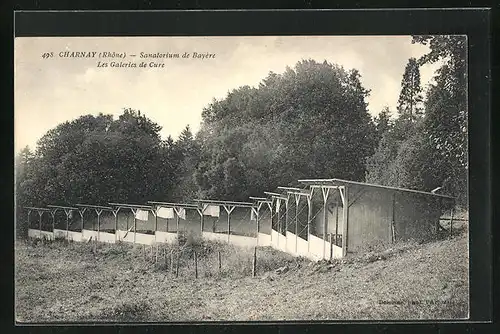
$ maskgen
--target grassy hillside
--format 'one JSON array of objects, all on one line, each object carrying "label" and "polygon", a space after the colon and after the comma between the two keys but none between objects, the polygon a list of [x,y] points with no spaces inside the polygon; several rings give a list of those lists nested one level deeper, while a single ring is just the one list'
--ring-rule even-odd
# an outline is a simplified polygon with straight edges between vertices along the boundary
[{"label": "grassy hillside", "polygon": [[[450,239],[424,244],[403,244],[381,253],[371,253],[341,261],[314,263],[265,248],[259,248],[257,252],[257,277],[251,277],[253,251],[237,249],[227,245],[197,242],[189,239],[183,246],[160,246],[156,260],[156,248],[150,249],[126,244],[110,245],[58,242],[18,242],[16,249],[16,319],[23,322],[64,321],[209,321],[327,320],[342,319],[421,319],[466,318],[468,314],[468,254],[466,233]],[[197,252],[199,278],[195,278],[193,251]],[[175,269],[177,261],[174,251],[181,251],[178,278]],[[170,253],[173,249],[174,267],[172,271]],[[222,269],[218,265],[218,253],[222,259]]]}]

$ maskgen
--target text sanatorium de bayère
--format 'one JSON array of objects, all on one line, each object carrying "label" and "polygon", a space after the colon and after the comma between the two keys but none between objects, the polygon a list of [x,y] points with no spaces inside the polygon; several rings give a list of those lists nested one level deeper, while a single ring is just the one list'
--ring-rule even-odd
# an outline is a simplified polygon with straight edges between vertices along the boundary
[{"label": "text sanatorium de bay\u00e8re", "polygon": [[[98,52],[94,51],[86,52],[66,51],[62,51],[57,55],[61,58],[97,58],[124,59],[128,56],[134,60],[130,61],[113,61],[106,63],[99,62],[97,67],[137,67],[137,63],[134,62],[135,58],[139,58],[143,61],[148,60],[154,60],[176,58],[183,58],[206,59],[215,58],[215,54],[206,52],[202,53],[195,52],[171,53],[168,52],[164,53],[159,52],[153,53],[140,52],[139,54],[132,53],[128,54],[125,52]],[[163,67],[163,64],[153,61],[149,61],[151,62],[144,64],[149,67]]]}]

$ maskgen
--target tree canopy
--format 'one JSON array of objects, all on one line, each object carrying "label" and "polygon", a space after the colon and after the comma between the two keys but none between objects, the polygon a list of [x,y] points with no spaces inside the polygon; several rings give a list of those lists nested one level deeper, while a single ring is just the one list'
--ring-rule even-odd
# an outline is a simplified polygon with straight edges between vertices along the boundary
[{"label": "tree canopy", "polygon": [[[361,83],[360,73],[325,61],[303,60],[279,74],[271,72],[255,87],[244,86],[234,89],[223,99],[215,99],[202,110],[202,121],[199,132],[195,136],[188,125],[176,141],[170,136],[163,140],[160,135],[161,127],[139,111],[128,108],[115,120],[112,115],[84,115],[74,120],[65,122],[48,131],[38,142],[35,150],[23,149],[16,158],[16,203],[18,210],[27,205],[65,204],[78,203],[104,204],[112,201],[138,203],[150,200],[189,201],[196,197],[232,200],[247,200],[248,196],[261,196],[263,192],[280,186],[298,186],[297,180],[304,178],[339,178],[412,188],[428,191],[440,185],[446,193],[460,197],[466,204],[467,184],[467,125],[465,39],[459,36],[416,36],[412,42],[430,46],[429,52],[419,59],[410,58],[402,78],[397,110],[383,109],[374,119],[369,115],[366,102],[369,92]],[[443,61],[424,99],[420,82],[419,66],[438,61]]]},{"label": "tree canopy", "polygon": [[[467,203],[467,129],[466,40],[464,36],[414,36],[413,42],[429,46],[429,51],[416,61],[410,59],[403,78],[398,111],[399,116],[392,127],[382,136],[376,152],[367,162],[367,179],[371,182],[430,191],[435,188],[442,187],[441,191],[458,198],[458,203],[464,207]],[[442,63],[436,74],[423,102],[423,112],[421,117],[414,118],[419,114],[412,113],[413,122],[407,122],[408,108],[412,104],[409,92],[420,90],[409,89],[408,71],[416,73],[415,64],[421,65],[438,62]],[[415,102],[420,103],[419,97]],[[416,83],[420,80],[412,80]]]},{"label": "tree canopy", "polygon": [[197,170],[197,183],[204,196],[231,199],[244,199],[249,195],[258,195],[279,185],[293,185],[298,179],[307,178],[341,177],[356,180],[364,180],[365,160],[374,151],[375,126],[368,113],[365,100],[369,92],[361,85],[359,71],[347,71],[339,66],[325,62],[321,63],[311,60],[303,60],[281,74],[271,73],[263,79],[258,88],[241,87],[232,91],[225,99],[212,102],[203,112],[203,122],[199,135],[204,157],[203,162]]}]

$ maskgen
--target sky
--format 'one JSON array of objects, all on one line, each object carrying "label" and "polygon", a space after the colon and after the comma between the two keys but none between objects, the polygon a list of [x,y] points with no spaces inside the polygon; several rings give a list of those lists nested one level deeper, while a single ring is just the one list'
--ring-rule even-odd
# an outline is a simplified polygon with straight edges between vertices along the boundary
[{"label": "sky", "polygon": [[[255,86],[271,72],[282,73],[287,66],[293,67],[301,59],[313,59],[319,62],[325,61],[343,66],[347,70],[355,68],[360,72],[362,85],[371,91],[367,100],[369,112],[375,117],[385,106],[395,110],[405,67],[410,57],[418,58],[429,50],[421,44],[411,44],[411,36],[277,36],[237,37],[55,37],[15,38],[14,147],[16,152],[26,146],[34,149],[37,141],[49,130],[66,121],[70,121],[86,114],[96,115],[100,112],[118,117],[124,108],[137,109],[162,127],[161,135],[164,139],[170,134],[175,140],[187,124],[195,132],[199,129],[202,111],[214,98],[223,99],[229,91],[244,85]],[[190,58],[144,59],[139,57],[141,53],[190,53]],[[438,65],[427,65],[421,68],[421,83],[424,90],[431,81]],[[138,63],[142,62],[163,64],[163,68],[148,67],[144,68],[110,67],[111,62]],[[79,58],[59,57],[66,52],[96,52],[96,58]],[[125,58],[98,58],[100,52],[125,53]],[[216,55],[211,58],[192,58],[194,53]],[[98,62],[108,63],[108,67],[99,67]],[[43,58],[43,54],[52,52],[52,56]]]}]

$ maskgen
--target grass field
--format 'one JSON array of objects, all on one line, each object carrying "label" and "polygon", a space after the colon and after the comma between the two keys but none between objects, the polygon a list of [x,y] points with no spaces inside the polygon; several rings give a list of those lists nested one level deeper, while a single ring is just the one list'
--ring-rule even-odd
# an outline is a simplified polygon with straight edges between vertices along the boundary
[{"label": "grass field", "polygon": [[[46,243],[26,241],[16,243],[16,321],[23,322],[161,321],[255,321],[363,319],[451,319],[468,318],[468,253],[466,232],[450,239],[423,244],[403,244],[381,253],[371,253],[341,261],[313,263],[303,259],[298,259],[271,249],[261,248],[257,249],[257,277],[251,277],[253,250],[242,250],[226,245],[189,240],[182,246],[160,246],[156,262],[156,248],[151,249],[126,244],[98,245],[57,241]],[[179,274],[176,279],[175,269],[177,260],[174,252],[174,268],[171,272],[171,250],[183,252],[179,262]],[[198,279],[194,273],[194,250],[198,260]],[[217,267],[219,251],[222,259],[222,268]]]}]

